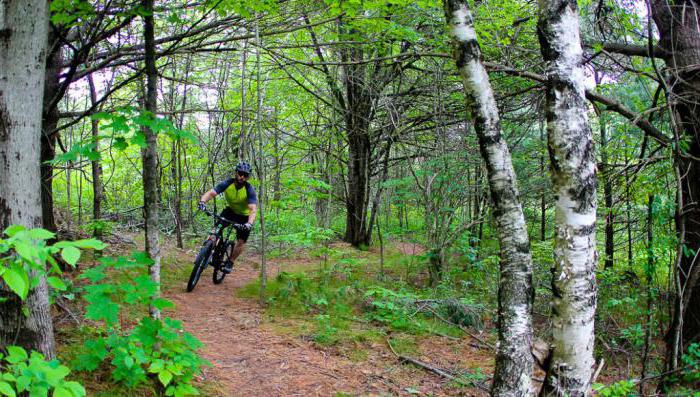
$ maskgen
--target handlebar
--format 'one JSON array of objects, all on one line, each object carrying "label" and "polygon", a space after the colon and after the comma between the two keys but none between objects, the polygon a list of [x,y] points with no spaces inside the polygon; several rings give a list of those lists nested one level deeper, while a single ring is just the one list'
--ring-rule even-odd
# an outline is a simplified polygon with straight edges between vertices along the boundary
[{"label": "handlebar", "polygon": [[205,209],[201,211],[214,218],[233,227],[234,229],[239,230],[244,228],[244,225],[222,217],[212,212],[205,208]]}]

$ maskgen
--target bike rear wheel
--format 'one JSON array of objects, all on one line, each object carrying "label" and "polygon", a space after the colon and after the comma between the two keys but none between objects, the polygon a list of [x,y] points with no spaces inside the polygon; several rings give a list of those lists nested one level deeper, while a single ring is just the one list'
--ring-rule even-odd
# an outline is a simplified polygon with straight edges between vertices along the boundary
[{"label": "bike rear wheel", "polygon": [[187,288],[187,292],[191,292],[195,287],[202,273],[208,264],[211,259],[211,255],[214,247],[214,241],[210,240],[207,240],[202,247],[199,252],[195,259],[193,268],[188,281]]}]

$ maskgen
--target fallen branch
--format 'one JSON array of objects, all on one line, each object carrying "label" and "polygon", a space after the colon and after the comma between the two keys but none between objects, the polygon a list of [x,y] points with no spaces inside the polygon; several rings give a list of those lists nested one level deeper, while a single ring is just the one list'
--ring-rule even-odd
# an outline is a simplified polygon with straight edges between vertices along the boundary
[{"label": "fallen branch", "polygon": [[492,350],[496,351],[496,347],[490,343],[475,335],[466,328],[461,325],[452,322],[442,316],[438,313],[431,309],[429,309],[437,318],[448,324],[458,327],[462,331],[475,340],[480,343],[485,346],[480,346],[478,347],[482,348],[486,346]]},{"label": "fallen branch", "polygon": [[396,352],[388,339],[386,341],[392,352],[400,361],[404,362],[408,362],[419,367],[427,370],[451,381],[453,381],[463,386],[470,387],[476,387],[480,389],[488,392],[489,388],[476,382],[466,382],[462,380],[446,370],[418,360],[407,356],[401,355]]}]

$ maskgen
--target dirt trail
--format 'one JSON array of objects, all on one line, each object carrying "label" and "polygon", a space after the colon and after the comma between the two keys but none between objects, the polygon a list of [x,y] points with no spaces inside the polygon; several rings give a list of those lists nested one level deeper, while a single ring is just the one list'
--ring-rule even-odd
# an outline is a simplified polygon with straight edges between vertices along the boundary
[{"label": "dirt trail", "polygon": [[211,269],[206,272],[193,292],[171,291],[167,296],[176,303],[177,310],[174,317],[183,321],[186,330],[192,333],[204,343],[203,356],[214,365],[204,370],[204,377],[219,382],[226,396],[307,396],[311,395],[326,396],[340,392],[355,393],[396,393],[388,388],[374,388],[364,376],[357,364],[341,357],[330,355],[313,347],[310,343],[278,335],[260,324],[262,312],[256,302],[234,296],[234,291],[255,279],[259,273],[245,264],[237,269],[220,285],[214,285],[211,281]]},{"label": "dirt trail", "polygon": [[[354,362],[339,354],[319,349],[310,342],[277,333],[261,321],[262,311],[255,300],[235,297],[235,290],[242,287],[256,278],[259,271],[251,269],[250,262],[259,262],[259,257],[248,255],[247,260],[219,285],[211,283],[211,270],[207,269],[193,292],[185,292],[184,287],[166,292],[166,296],[176,304],[176,311],[169,315],[182,321],[186,330],[203,342],[202,356],[214,365],[204,369],[203,379],[218,382],[221,396],[332,396],[344,393],[351,395],[408,395],[418,391],[435,395],[457,394],[464,395],[475,395],[467,391],[445,390],[442,378],[398,362],[385,348],[377,347],[362,363]],[[272,264],[271,274],[277,274],[276,266]]]}]

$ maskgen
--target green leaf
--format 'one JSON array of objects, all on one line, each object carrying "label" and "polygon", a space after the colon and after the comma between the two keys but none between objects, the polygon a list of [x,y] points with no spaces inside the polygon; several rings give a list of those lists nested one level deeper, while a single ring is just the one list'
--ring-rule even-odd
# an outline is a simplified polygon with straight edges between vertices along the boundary
[{"label": "green leaf", "polygon": [[131,140],[131,143],[135,144],[142,148],[146,148],[148,145],[146,141],[146,137],[144,133],[140,132],[136,132]]},{"label": "green leaf", "polygon": [[126,149],[129,146],[124,137],[116,137],[114,141],[113,146],[117,149],[122,151]]},{"label": "green leaf", "polygon": [[2,381],[0,381],[0,394],[11,397],[16,397],[16,394],[13,388],[9,383]]},{"label": "green leaf", "polygon": [[52,395],[54,396],[52,397],[73,397],[73,393],[69,390],[61,386],[57,386],[54,390]]},{"label": "green leaf", "polygon": [[12,291],[16,293],[22,300],[26,299],[27,294],[29,289],[28,277],[26,274],[26,272],[22,273],[15,268],[6,268],[4,273],[2,274],[2,278]]},{"label": "green leaf", "polygon": [[57,277],[51,276],[47,278],[47,283],[53,288],[59,291],[64,291],[67,289],[67,285],[64,282],[64,281]]},{"label": "green leaf", "polygon": [[81,255],[81,254],[80,250],[76,248],[71,246],[66,246],[68,247],[63,248],[61,252],[61,255],[64,260],[71,265],[74,266],[76,265]]},{"label": "green leaf", "polygon": [[91,249],[100,250],[105,249],[107,245],[103,242],[99,240],[95,239],[81,239],[83,240],[78,240],[71,242],[75,247],[83,249]]},{"label": "green leaf", "polygon": [[153,307],[154,305],[157,309],[162,310],[166,308],[170,308],[174,307],[174,303],[166,299],[160,298],[158,298],[153,301]]},{"label": "green leaf", "polygon": [[68,388],[72,393],[74,397],[82,397],[86,396],[86,391],[84,387],[79,383],[74,381],[64,382],[64,387]]},{"label": "green leaf", "polygon": [[173,378],[173,374],[171,372],[167,370],[162,370],[164,371],[159,372],[158,377],[161,382],[164,386],[167,386]]},{"label": "green leaf", "polygon": [[17,346],[7,346],[8,355],[5,360],[12,364],[16,364],[20,362],[26,361],[28,358],[27,352],[21,347]]},{"label": "green leaf", "polygon": [[26,230],[25,226],[19,225],[12,225],[7,228],[6,228],[4,232],[8,237],[12,237],[21,231]]},{"label": "green leaf", "polygon": [[53,233],[47,230],[40,228],[37,228],[29,230],[29,236],[34,239],[36,239],[47,240],[52,238],[55,237],[55,233]]}]

